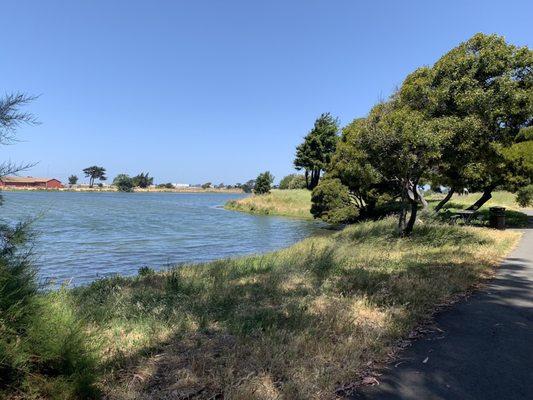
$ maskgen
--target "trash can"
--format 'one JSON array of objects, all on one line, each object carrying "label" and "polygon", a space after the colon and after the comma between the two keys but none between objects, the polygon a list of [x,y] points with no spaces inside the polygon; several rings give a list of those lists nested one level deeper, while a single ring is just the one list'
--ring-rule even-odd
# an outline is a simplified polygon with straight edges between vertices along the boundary
[{"label": "trash can", "polygon": [[503,207],[490,207],[489,210],[489,226],[493,228],[500,229],[505,229],[505,208]]}]

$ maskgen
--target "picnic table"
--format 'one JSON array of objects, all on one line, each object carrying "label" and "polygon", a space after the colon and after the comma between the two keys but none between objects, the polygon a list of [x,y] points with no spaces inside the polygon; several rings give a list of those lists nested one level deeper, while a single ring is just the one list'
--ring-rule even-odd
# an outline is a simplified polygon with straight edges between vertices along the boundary
[{"label": "picnic table", "polygon": [[450,221],[454,224],[458,222],[459,220],[463,220],[464,223],[467,224],[471,221],[474,216],[478,214],[479,213],[475,210],[459,210],[453,212],[450,218]]}]

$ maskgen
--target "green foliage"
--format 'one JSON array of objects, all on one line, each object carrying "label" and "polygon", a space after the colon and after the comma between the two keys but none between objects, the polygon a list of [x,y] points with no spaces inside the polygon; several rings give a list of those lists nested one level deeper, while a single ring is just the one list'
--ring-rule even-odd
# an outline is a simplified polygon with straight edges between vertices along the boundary
[{"label": "green foliage", "polygon": [[401,101],[408,106],[423,113],[430,118],[440,120],[437,129],[451,134],[451,139],[443,148],[443,155],[437,171],[438,183],[457,188],[468,187],[474,190],[492,190],[497,186],[523,184],[523,178],[527,173],[517,161],[506,157],[505,150],[515,142],[521,129],[531,122],[533,112],[532,91],[533,52],[526,47],[517,47],[506,43],[503,36],[476,34],[472,38],[453,49],[438,60],[432,68],[424,67],[409,75],[403,84],[399,94]]},{"label": "green foliage", "polygon": [[26,330],[31,319],[38,311],[35,306],[34,300],[37,293],[36,270],[31,261],[31,255],[27,252],[20,250],[20,246],[26,241],[29,227],[25,224],[20,224],[14,227],[7,225],[0,226],[0,233],[2,240],[2,247],[0,251],[0,394],[2,387],[24,379],[23,372],[27,371],[30,363],[28,351],[26,344],[27,337]]},{"label": "green foliage", "polygon": [[97,166],[92,166],[84,169],[83,171],[86,177],[89,177],[90,181],[89,182],[89,187],[93,187],[94,183],[96,179],[103,181],[107,179],[106,175],[105,177],[106,170],[105,168]]},{"label": "green foliage", "polygon": [[146,188],[152,185],[153,183],[154,178],[153,177],[149,177],[149,173],[142,173],[141,171],[141,173],[137,175],[132,178],[132,183],[134,187]]},{"label": "green foliage", "polygon": [[[35,299],[37,312],[32,316],[27,329],[27,345],[35,360],[31,370],[44,372],[49,376],[46,383],[42,384],[41,391],[49,393],[54,398],[58,397],[75,399],[80,398],[94,397],[97,393],[94,386],[97,349],[92,344],[92,339],[87,335],[86,328],[78,316],[69,294],[66,290],[58,290],[39,296]],[[32,391],[37,388],[29,387]]]},{"label": "green foliage", "polygon": [[201,185],[202,189],[208,189],[214,186],[212,184],[211,182],[208,182]]},{"label": "green foliage", "polygon": [[164,183],[158,184],[157,183],[156,188],[173,189],[174,187],[174,185],[173,184],[169,182],[170,183]]},{"label": "green foliage", "polygon": [[533,206],[533,185],[529,185],[522,188],[521,188],[517,191],[516,198],[517,203],[522,207],[526,207]]},{"label": "green foliage", "polygon": [[533,141],[533,126],[528,126],[521,129],[520,130],[516,138],[517,143],[518,142],[527,141]]},{"label": "green foliage", "polygon": [[279,185],[279,189],[283,190],[302,189],[306,188],[306,183],[305,178],[303,175],[297,174],[291,174],[286,176],[281,180]]},{"label": "green foliage", "polygon": [[[372,216],[379,204],[391,207],[400,200],[400,229],[405,235],[410,232],[416,219],[418,203],[425,205],[419,186],[426,182],[458,190],[464,187],[483,191],[483,196],[470,207],[478,208],[490,199],[492,191],[498,187],[512,190],[530,183],[533,172],[531,157],[533,153],[530,124],[533,119],[533,52],[526,47],[521,48],[507,44],[503,38],[495,35],[478,34],[447,53],[432,66],[420,68],[408,76],[398,91],[386,102],[375,106],[366,118],[356,120],[344,129],[342,137],[327,169],[326,178],[337,178],[348,189],[362,216]],[[411,217],[406,221],[406,205],[410,205]],[[327,205],[317,203],[315,207],[328,209]],[[325,197],[316,197],[321,202]]]},{"label": "green foliage", "polygon": [[259,195],[269,193],[271,189],[271,186],[274,180],[274,178],[272,174],[268,171],[265,172],[261,173],[260,173],[256,179],[255,181],[254,190],[253,188],[254,193]]},{"label": "green foliage", "polygon": [[6,387],[17,387],[29,396],[71,399],[84,398],[94,395],[95,366],[94,349],[87,346],[90,341],[82,324],[65,291],[53,292],[42,294],[37,291],[36,270],[32,262],[32,255],[28,252],[27,240],[31,237],[28,223],[10,227],[4,224],[0,229],[3,240],[3,246],[0,252],[0,397]]},{"label": "green foliage", "polygon": [[[65,297],[65,291],[47,294],[39,292],[36,277],[36,272],[31,251],[32,235],[29,222],[21,223],[13,226],[2,222],[0,226],[0,398],[27,398],[80,399],[96,395],[94,388],[94,351],[87,347],[86,329],[77,317],[77,313]],[[0,102],[0,144],[12,139],[13,130],[22,122],[33,122],[33,117],[29,114],[17,112],[17,106],[32,99],[23,95],[10,96]],[[12,171],[11,164],[7,163],[0,167],[0,174]]]},{"label": "green foliage", "polygon": [[145,276],[150,275],[156,272],[150,267],[148,266],[143,266],[139,268],[138,272],[139,276]]},{"label": "green foliage", "polygon": [[347,223],[355,221],[359,214],[359,212],[351,198],[348,188],[338,179],[324,179],[319,184],[312,192],[312,203],[311,212],[315,218],[319,218],[330,223]]},{"label": "green foliage", "polygon": [[70,175],[68,178],[69,185],[76,185],[78,181],[78,177],[75,175]]},{"label": "green foliage", "polygon": [[255,180],[250,180],[245,183],[241,185],[235,186],[240,188],[246,193],[251,193],[253,190],[255,186]]},{"label": "green foliage", "polygon": [[329,113],[323,113],[315,122],[313,128],[304,139],[304,142],[297,147],[294,165],[297,170],[304,170],[308,190],[317,186],[320,178],[321,171],[324,171],[329,163],[335,150],[338,139],[338,121]]},{"label": "green foliage", "polygon": [[119,191],[124,192],[132,192],[134,186],[133,179],[131,178],[126,174],[120,174],[115,177],[113,181],[113,185],[116,186]]}]

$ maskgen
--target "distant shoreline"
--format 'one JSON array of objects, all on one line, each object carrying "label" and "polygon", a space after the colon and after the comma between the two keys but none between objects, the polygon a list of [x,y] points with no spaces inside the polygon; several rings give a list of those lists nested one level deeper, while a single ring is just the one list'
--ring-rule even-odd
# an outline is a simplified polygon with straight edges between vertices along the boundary
[{"label": "distant shoreline", "polygon": [[[211,189],[193,188],[176,188],[172,189],[162,188],[145,188],[147,189],[138,188],[134,189],[133,193],[156,193],[160,192],[177,193],[205,193],[228,194],[242,194],[245,192],[241,189],[223,189],[209,188]],[[55,189],[49,188],[30,188],[32,187],[25,188],[21,187],[17,188],[6,187],[2,187],[0,191],[11,192],[119,192],[115,187],[106,187],[102,188],[96,187],[91,188],[87,187],[59,188]]]}]

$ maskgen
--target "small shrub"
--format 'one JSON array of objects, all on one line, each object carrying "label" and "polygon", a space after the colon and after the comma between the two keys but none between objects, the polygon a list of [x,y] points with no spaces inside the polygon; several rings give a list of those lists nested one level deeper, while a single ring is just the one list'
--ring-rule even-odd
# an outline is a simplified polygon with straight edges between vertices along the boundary
[{"label": "small shrub", "polygon": [[146,276],[153,275],[155,272],[151,267],[147,266],[142,266],[138,271],[138,275],[142,277],[142,276]]},{"label": "small shrub", "polygon": [[36,270],[32,262],[32,255],[27,249],[26,243],[31,236],[28,224],[20,224],[14,227],[0,225],[2,244],[0,251],[0,398],[3,398],[6,388],[19,388],[19,394],[26,398],[52,398],[71,399],[86,398],[95,395],[93,384],[95,379],[93,349],[89,348],[84,326],[76,316],[76,312],[65,291],[54,292],[45,294],[39,292],[35,277]]},{"label": "small shrub", "polygon": [[113,181],[113,185],[116,186],[119,191],[124,192],[129,192],[133,191],[134,183],[132,178],[125,174],[118,174]]},{"label": "small shrub", "polygon": [[169,182],[170,183],[166,183],[158,184],[157,183],[156,188],[163,189],[173,189],[174,187],[174,185],[173,184]]},{"label": "small shrub", "polygon": [[315,218],[319,218],[330,223],[345,223],[354,221],[359,214],[358,209],[352,204],[349,192],[347,187],[343,185],[339,179],[325,179],[313,190],[311,212]]},{"label": "small shrub", "polygon": [[533,185],[528,185],[518,190],[517,194],[516,195],[516,200],[518,204],[522,207],[528,207],[532,205],[533,205]]}]

